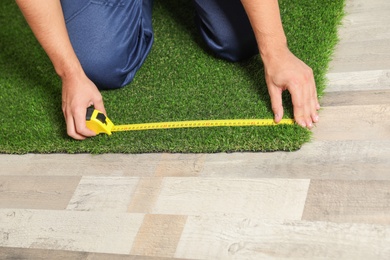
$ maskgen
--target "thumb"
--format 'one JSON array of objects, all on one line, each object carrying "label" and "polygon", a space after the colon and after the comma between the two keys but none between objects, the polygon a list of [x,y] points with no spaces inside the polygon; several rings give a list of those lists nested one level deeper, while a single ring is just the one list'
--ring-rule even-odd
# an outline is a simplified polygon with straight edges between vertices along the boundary
[{"label": "thumb", "polygon": [[280,122],[283,117],[284,113],[283,105],[282,100],[282,90],[279,88],[275,86],[270,86],[269,91],[270,98],[271,100],[271,104],[272,110],[274,114],[274,119],[275,123],[276,123]]}]

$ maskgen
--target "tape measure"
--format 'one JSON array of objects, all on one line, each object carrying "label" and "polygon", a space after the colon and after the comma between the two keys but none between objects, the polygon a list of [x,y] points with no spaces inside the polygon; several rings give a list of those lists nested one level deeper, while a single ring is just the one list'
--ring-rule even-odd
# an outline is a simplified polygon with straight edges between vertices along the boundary
[{"label": "tape measure", "polygon": [[[97,110],[92,107],[87,109],[86,120],[86,126],[97,134],[104,133],[110,135],[114,132],[121,131],[136,131],[145,130],[162,129],[185,128],[216,127],[231,126],[229,127],[256,126],[268,126],[277,125],[273,119],[237,119],[215,120],[208,120],[186,121],[167,122],[149,123],[134,124],[120,125],[114,125],[111,120],[107,117],[101,112]],[[283,119],[277,124],[294,124],[294,120],[290,119]]]}]

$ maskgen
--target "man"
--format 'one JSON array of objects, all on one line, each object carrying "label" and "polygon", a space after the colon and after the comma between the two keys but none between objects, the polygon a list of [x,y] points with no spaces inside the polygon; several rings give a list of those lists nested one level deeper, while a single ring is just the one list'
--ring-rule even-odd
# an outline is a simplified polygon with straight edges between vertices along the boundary
[{"label": "man", "polygon": [[[117,88],[129,84],[149,53],[153,40],[152,22],[151,21],[153,0],[15,0],[20,8],[36,37],[48,55],[62,81],[62,107],[67,126],[67,134],[75,139],[81,140],[96,134],[87,128],[85,122],[86,107],[92,106],[106,114],[99,89]],[[283,29],[277,0],[193,0],[197,14],[198,27],[209,48],[222,58],[234,61],[245,59],[259,52],[264,64],[267,87],[271,100],[275,123],[283,118],[282,92],[288,89],[292,98],[295,121],[303,127],[312,128],[314,123],[318,122],[318,112],[319,106],[313,74],[311,69],[289,51]]]}]

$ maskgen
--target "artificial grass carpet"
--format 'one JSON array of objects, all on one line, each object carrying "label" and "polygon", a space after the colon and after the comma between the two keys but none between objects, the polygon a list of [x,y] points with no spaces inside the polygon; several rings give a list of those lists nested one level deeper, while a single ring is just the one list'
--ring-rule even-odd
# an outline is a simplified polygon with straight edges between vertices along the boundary
[{"label": "artificial grass carpet", "polygon": [[[0,3],[0,108],[1,114],[0,153],[79,153],[83,152],[98,153],[196,152],[262,151],[291,150],[299,149],[302,144],[310,140],[310,131],[295,125],[282,125],[270,127],[230,127],[158,130],[113,133],[113,136],[102,135],[82,141],[73,140],[66,135],[66,127],[61,108],[61,83],[46,55],[37,42],[13,0]],[[194,22],[194,10],[190,1],[170,0],[155,1],[153,17],[155,33],[155,42],[151,53],[131,84],[120,90],[102,92],[107,113],[114,124],[122,124],[171,121],[214,119],[273,118],[264,77],[263,67],[259,56],[242,63],[231,63],[216,58],[206,50],[196,30]],[[325,74],[334,47],[337,42],[337,28],[343,15],[344,0],[281,0],[280,5],[283,21],[290,48],[295,54],[314,70],[319,96],[325,87]],[[285,118],[292,118],[292,109],[289,95],[284,93]]]}]

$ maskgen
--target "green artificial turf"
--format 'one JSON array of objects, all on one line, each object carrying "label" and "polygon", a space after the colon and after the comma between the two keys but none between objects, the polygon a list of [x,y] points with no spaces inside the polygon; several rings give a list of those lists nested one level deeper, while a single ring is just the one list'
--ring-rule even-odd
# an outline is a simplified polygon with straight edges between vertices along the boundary
[{"label": "green artificial turf", "polygon": [[[61,109],[61,83],[44,51],[40,47],[13,0],[0,3],[0,108],[1,114],[0,149],[1,153],[111,153],[184,152],[274,151],[279,150],[289,151],[299,149],[302,144],[310,140],[310,131],[295,125],[282,125],[271,127],[236,127],[156,130],[133,132],[117,132],[110,136],[102,135],[82,141],[73,140],[66,135],[66,128]],[[216,58],[205,49],[194,25],[194,11],[191,1],[171,0],[155,0],[154,12],[155,43],[151,53],[131,84],[120,90],[102,92],[107,112],[114,124],[124,124],[169,121],[212,119],[273,118],[264,78],[262,64],[259,57],[240,63],[230,63]],[[334,47],[337,42],[337,28],[343,15],[344,0],[280,0],[282,17],[291,50],[314,70],[319,96],[325,87],[325,74]],[[284,96],[285,118],[292,118],[291,103],[287,92]]]}]

